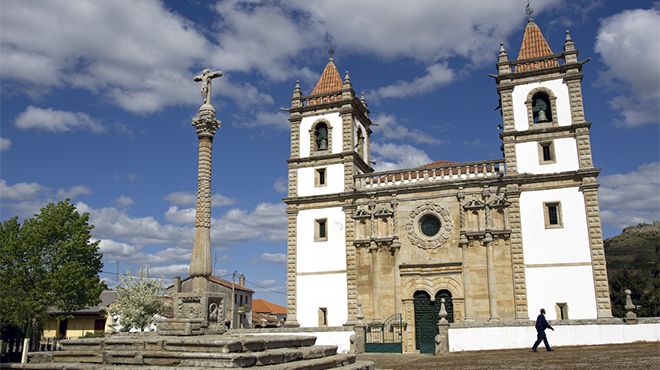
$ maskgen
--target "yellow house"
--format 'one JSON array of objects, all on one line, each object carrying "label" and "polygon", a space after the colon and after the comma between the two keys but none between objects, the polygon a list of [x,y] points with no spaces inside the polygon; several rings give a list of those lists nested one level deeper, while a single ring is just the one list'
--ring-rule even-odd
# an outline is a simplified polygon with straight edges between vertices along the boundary
[{"label": "yellow house", "polygon": [[[108,306],[117,299],[117,293],[114,291],[103,291],[100,296],[101,301],[98,305],[90,307],[74,312],[68,313],[52,309],[48,311],[50,318],[45,322],[43,330],[43,338],[75,338],[83,336],[88,333],[100,334],[104,333],[107,315]],[[62,320],[56,318],[63,315],[74,316],[70,318]]]}]

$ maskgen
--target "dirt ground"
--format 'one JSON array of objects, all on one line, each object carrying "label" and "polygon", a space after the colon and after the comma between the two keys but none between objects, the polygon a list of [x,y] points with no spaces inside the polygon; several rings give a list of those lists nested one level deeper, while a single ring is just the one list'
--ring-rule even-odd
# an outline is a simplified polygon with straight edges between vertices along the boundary
[{"label": "dirt ground", "polygon": [[439,357],[430,355],[410,354],[363,354],[358,356],[358,360],[370,360],[375,362],[377,369],[407,370],[418,369],[422,370],[441,369],[595,369],[640,369],[645,370],[660,369],[660,342],[653,343],[640,343],[613,345],[561,347],[556,347],[554,352],[546,352],[542,345],[536,354],[529,349],[465,352],[450,353]]}]

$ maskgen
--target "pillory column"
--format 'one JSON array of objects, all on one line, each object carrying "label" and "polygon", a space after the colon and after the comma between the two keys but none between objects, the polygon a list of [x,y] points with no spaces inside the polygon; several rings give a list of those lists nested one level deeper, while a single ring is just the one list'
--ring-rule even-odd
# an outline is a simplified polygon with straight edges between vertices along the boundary
[{"label": "pillory column", "polygon": [[194,81],[201,81],[201,93],[204,101],[192,122],[199,140],[198,161],[198,185],[195,224],[195,232],[190,269],[190,275],[193,279],[193,291],[206,291],[206,280],[212,274],[210,231],[211,219],[211,176],[212,142],[215,133],[220,126],[220,121],[216,119],[215,110],[210,101],[211,93],[211,79],[223,76],[220,71],[212,72],[205,68],[200,76],[195,76]]}]

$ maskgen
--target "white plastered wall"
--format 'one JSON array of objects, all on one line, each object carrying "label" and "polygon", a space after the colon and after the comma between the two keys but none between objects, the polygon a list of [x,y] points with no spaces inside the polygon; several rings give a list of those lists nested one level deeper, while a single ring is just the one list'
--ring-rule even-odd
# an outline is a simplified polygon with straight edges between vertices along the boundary
[{"label": "white plastered wall", "polygon": [[555,163],[540,164],[539,142],[525,142],[515,144],[517,167],[519,173],[541,174],[562,172],[567,171],[574,171],[579,169],[578,155],[576,141],[574,138],[561,138],[553,140],[553,144],[555,156]]},{"label": "white plastered wall", "polygon": [[327,326],[340,326],[346,323],[348,319],[347,306],[347,276],[345,272],[341,273],[310,275],[299,275],[297,278],[297,319],[301,327],[315,327],[319,326],[319,307],[327,308]]},{"label": "white plastered wall", "polygon": [[529,93],[534,89],[540,87],[544,87],[551,90],[556,97],[557,120],[559,126],[566,126],[572,123],[570,108],[570,103],[567,85],[560,79],[548,80],[550,81],[537,82],[515,86],[512,93],[515,128],[518,131],[529,130],[528,113],[525,103]]},{"label": "white plastered wall", "polygon": [[[297,218],[297,285],[296,289],[297,301],[297,319],[302,327],[313,327],[318,326],[318,312],[320,307],[327,308],[328,326],[341,326],[347,321],[347,289],[345,239],[345,214],[341,207],[332,207],[299,211]],[[314,242],[315,224],[316,219],[327,219],[327,241]]]},{"label": "white plastered wall", "polygon": [[[555,303],[567,303],[569,318],[574,319],[596,318],[597,313],[585,208],[583,195],[577,187],[522,192],[520,198],[521,225],[529,315],[532,319],[536,317],[540,308],[545,308],[549,319],[556,319]],[[544,206],[545,202],[560,202],[562,228],[545,228]]]},{"label": "white plastered wall", "polygon": [[[334,164],[332,165],[300,168],[298,169],[297,192],[298,196],[308,196],[335,193],[339,193],[344,191],[344,164]],[[320,168],[326,168],[326,186],[315,186],[316,182],[316,170]]]},{"label": "white plastered wall", "polygon": [[342,150],[342,120],[338,112],[337,112],[320,115],[307,117],[302,118],[300,125],[299,144],[299,152],[301,158],[310,157],[310,140],[311,136],[310,131],[313,124],[319,120],[327,120],[332,128],[332,153],[340,153]]}]

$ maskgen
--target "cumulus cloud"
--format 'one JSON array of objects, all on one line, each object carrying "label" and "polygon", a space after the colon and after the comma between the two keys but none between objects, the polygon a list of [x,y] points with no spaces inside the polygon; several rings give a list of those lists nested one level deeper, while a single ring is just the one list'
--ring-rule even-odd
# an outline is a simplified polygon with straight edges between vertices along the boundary
[{"label": "cumulus cloud", "polygon": [[[196,206],[196,194],[191,192],[173,192],[167,195],[163,198],[171,204],[179,206]],[[211,203],[213,207],[220,207],[235,204],[235,200],[220,194],[221,193],[216,193],[212,195]]]},{"label": "cumulus cloud", "polygon": [[376,162],[375,169],[378,171],[384,171],[407,168],[414,168],[427,163],[431,163],[431,160],[427,154],[421,149],[405,144],[401,145],[389,143],[378,143],[374,142],[371,147],[371,152],[373,157]]},{"label": "cumulus cloud", "polygon": [[381,87],[371,92],[370,95],[377,99],[382,98],[397,98],[415,96],[425,94],[438,88],[449,84],[454,80],[455,74],[449,67],[447,63],[439,63],[430,65],[426,69],[426,75],[414,79],[410,81],[405,81],[401,80],[387,86]]},{"label": "cumulus cloud", "polygon": [[123,195],[122,195],[115,199],[114,204],[119,207],[122,208],[128,207],[132,206],[135,202],[134,201],[131,197]]},{"label": "cumulus cloud", "polygon": [[24,182],[16,183],[13,185],[8,185],[5,180],[0,180],[0,199],[11,201],[18,201],[32,199],[36,197],[39,193],[47,189],[41,185],[35,182],[27,183]]},{"label": "cumulus cloud", "polygon": [[602,20],[598,33],[594,51],[600,54],[603,63],[608,67],[602,72],[600,82],[611,87],[619,94],[610,101],[610,105],[622,115],[621,124],[631,127],[652,123],[659,123],[660,113],[660,66],[660,11],[657,7],[649,9],[626,10]]},{"label": "cumulus cloud", "polygon": [[193,224],[195,219],[195,208],[185,208],[181,209],[177,206],[170,206],[166,212],[164,216],[167,221],[177,224]]},{"label": "cumulus cloud", "polygon": [[288,186],[287,181],[284,177],[280,177],[278,178],[277,178],[273,185],[273,188],[276,192],[281,193],[287,193],[288,189]]},{"label": "cumulus cloud", "polygon": [[282,253],[270,253],[266,252],[261,255],[260,259],[263,261],[271,262],[273,263],[282,264],[286,263],[287,259],[287,258],[286,254]]},{"label": "cumulus cloud", "polygon": [[283,203],[260,203],[252,210],[236,209],[232,209],[219,217],[221,218],[212,220],[212,240],[218,240],[221,245],[231,244],[249,240],[286,241],[287,224],[285,211],[286,207]]},{"label": "cumulus cloud", "polygon": [[32,106],[28,106],[26,110],[18,115],[15,121],[16,127],[23,129],[35,129],[52,132],[66,132],[78,129],[89,130],[95,133],[105,132],[106,130],[102,123],[86,114],[81,112],[72,112],[56,110],[49,108],[40,108]]},{"label": "cumulus cloud", "polygon": [[411,140],[418,143],[429,144],[439,144],[441,141],[418,129],[412,129],[404,126],[396,116],[391,114],[378,114],[372,118],[372,121],[378,125],[378,135],[386,139],[390,139]]},{"label": "cumulus cloud", "polygon": [[255,114],[241,120],[242,121],[241,126],[249,128],[263,127],[267,127],[272,128],[279,130],[287,130],[290,128],[290,124],[288,120],[289,114],[285,112],[274,112],[263,111],[257,112]]},{"label": "cumulus cloud", "polygon": [[66,189],[59,189],[56,194],[58,199],[72,199],[76,198],[81,195],[87,195],[91,193],[91,191],[88,187],[81,185],[77,185]]},{"label": "cumulus cloud", "polygon": [[7,138],[1,137],[0,138],[0,152],[3,151],[9,150],[12,144],[11,140]]},{"label": "cumulus cloud", "polygon": [[648,223],[660,220],[660,161],[640,166],[634,171],[628,173],[603,176],[600,180],[601,185],[599,194],[600,200],[602,222],[621,228],[640,223]]}]

